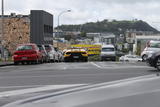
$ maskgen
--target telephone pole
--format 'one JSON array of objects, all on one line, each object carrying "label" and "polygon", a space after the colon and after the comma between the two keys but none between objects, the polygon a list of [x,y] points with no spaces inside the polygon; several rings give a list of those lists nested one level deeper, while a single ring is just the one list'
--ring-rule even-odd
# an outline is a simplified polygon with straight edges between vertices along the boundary
[{"label": "telephone pole", "polygon": [[2,3],[1,8],[1,38],[0,42],[1,48],[0,49],[1,53],[0,53],[3,60],[4,52],[3,40],[4,36],[4,0],[0,1],[2,2],[1,5]]}]

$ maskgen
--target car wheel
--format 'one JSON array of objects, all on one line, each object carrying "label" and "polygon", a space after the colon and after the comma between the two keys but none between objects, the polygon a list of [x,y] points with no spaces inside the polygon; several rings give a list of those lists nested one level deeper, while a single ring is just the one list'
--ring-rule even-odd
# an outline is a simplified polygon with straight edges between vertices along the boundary
[{"label": "car wheel", "polygon": [[156,63],[156,67],[159,72],[160,70],[160,57],[158,57]]},{"label": "car wheel", "polygon": [[88,62],[88,58],[84,58],[83,62],[84,60],[84,62]]},{"label": "car wheel", "polygon": [[112,60],[112,61],[116,61],[116,58],[115,58],[113,59]]},{"label": "car wheel", "polygon": [[64,59],[64,62],[69,62],[69,60],[68,59]]},{"label": "car wheel", "polygon": [[14,65],[18,65],[19,63],[18,62],[14,62]]},{"label": "car wheel", "polygon": [[28,60],[27,65],[30,65],[30,62]]},{"label": "car wheel", "polygon": [[147,55],[143,55],[142,58],[142,60],[143,62],[147,60]]},{"label": "car wheel", "polygon": [[24,63],[26,62],[21,62],[22,65],[26,64]]},{"label": "car wheel", "polygon": [[39,59],[36,59],[35,64],[39,64]]}]

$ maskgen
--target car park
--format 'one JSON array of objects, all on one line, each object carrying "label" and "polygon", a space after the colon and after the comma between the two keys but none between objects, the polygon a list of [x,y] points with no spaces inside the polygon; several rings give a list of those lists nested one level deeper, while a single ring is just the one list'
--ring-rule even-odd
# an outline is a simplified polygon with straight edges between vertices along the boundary
[{"label": "car park", "polygon": [[141,54],[142,60],[145,61],[146,61],[147,56],[150,54],[160,51],[160,41],[154,41],[152,40],[148,42],[146,47]]},{"label": "car park", "polygon": [[139,56],[135,55],[124,55],[126,56],[121,56],[119,59],[119,61],[134,62],[141,62],[142,60],[143,59]]},{"label": "car park", "polygon": [[45,51],[45,46],[43,45],[39,45],[41,44],[37,45],[41,53],[42,53],[44,63],[45,62],[49,62],[49,56],[46,50]]},{"label": "car park", "polygon": [[47,52],[49,56],[49,61],[54,62],[59,62],[58,55],[57,51],[55,49],[52,45],[48,44],[44,45]]},{"label": "car park", "polygon": [[28,43],[30,44],[22,44],[18,45],[16,51],[15,51],[13,56],[14,64],[16,64],[16,65],[20,63],[24,64],[27,63],[27,64],[32,63],[41,63],[43,62],[42,55],[42,54],[39,50],[39,49],[36,44],[32,44]]},{"label": "car park", "polygon": [[88,60],[88,56],[87,51],[83,49],[77,49],[79,48],[76,49],[75,48],[71,49],[65,50],[64,55],[64,60],[65,62],[78,61],[82,61],[87,62]]}]

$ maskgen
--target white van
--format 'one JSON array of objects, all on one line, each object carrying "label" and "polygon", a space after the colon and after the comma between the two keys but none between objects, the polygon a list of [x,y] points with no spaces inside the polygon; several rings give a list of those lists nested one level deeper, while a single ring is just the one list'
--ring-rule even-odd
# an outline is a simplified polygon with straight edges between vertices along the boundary
[{"label": "white van", "polygon": [[114,45],[102,45],[101,54],[101,61],[109,60],[112,61],[116,61],[116,51]]},{"label": "white van", "polygon": [[149,54],[150,54],[160,51],[160,41],[156,41],[152,40],[148,42],[146,47],[141,54],[142,60],[145,61],[146,61],[147,58]]}]

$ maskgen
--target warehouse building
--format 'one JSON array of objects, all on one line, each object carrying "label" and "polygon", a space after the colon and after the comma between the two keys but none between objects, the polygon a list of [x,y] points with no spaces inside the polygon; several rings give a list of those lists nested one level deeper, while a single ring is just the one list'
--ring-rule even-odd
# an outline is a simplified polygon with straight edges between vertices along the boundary
[{"label": "warehouse building", "polygon": [[[17,15],[13,13],[10,15],[5,15],[3,19],[3,38],[2,35],[2,27],[1,25],[0,27],[0,40],[1,44],[2,45],[6,48],[12,53],[13,53],[15,49],[18,44],[28,43],[45,44],[53,44],[53,15],[49,13],[42,10],[31,10],[30,15]],[[2,26],[2,19],[1,17],[0,22]]]}]

